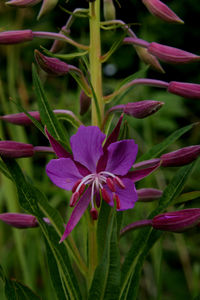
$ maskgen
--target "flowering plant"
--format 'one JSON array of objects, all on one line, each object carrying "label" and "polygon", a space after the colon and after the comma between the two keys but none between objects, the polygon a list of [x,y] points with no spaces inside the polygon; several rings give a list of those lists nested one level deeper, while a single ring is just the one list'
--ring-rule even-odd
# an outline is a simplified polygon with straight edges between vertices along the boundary
[{"label": "flowering plant", "polygon": [[[103,8],[100,0],[85,2],[85,8],[77,8],[72,12],[63,8],[70,15],[66,23],[59,32],[38,30],[38,24],[28,28],[5,30],[0,33],[0,42],[2,49],[8,50],[8,96],[13,100],[11,104],[5,100],[3,86],[0,82],[0,94],[3,106],[0,148],[2,181],[4,187],[5,207],[1,206],[0,221],[16,228],[26,230],[32,228],[26,234],[31,244],[33,237],[37,234],[37,240],[44,236],[45,252],[49,274],[44,269],[42,281],[45,288],[41,290],[33,280],[32,272],[29,268],[23,237],[20,231],[13,232],[23,274],[21,278],[26,285],[12,279],[1,269],[1,277],[4,287],[4,292],[7,299],[40,299],[40,295],[46,299],[137,299],[142,267],[147,256],[153,246],[161,237],[164,231],[177,233],[193,228],[199,229],[200,219],[199,208],[183,207],[187,201],[199,198],[199,191],[192,191],[180,195],[185,183],[198,163],[200,145],[190,143],[171,151],[166,150],[186,133],[198,126],[197,122],[178,129],[152,147],[147,147],[140,131],[134,131],[138,124],[144,124],[146,138],[150,132],[148,120],[150,115],[154,118],[165,103],[165,92],[172,97],[179,97],[191,98],[190,103],[200,98],[200,84],[183,81],[166,79],[161,62],[173,64],[199,63],[200,56],[178,48],[137,37],[130,24],[116,18],[116,4],[111,0],[103,0]],[[116,89],[111,85],[107,90],[102,72],[104,64],[114,57],[119,47],[133,47],[141,62],[149,66],[124,79]],[[14,51],[37,44],[37,38],[42,41],[42,49],[35,49],[32,71],[33,87],[34,96],[30,88],[26,93],[24,77],[18,92],[14,88],[13,76],[15,67],[13,63]],[[182,20],[165,4],[158,0],[142,0],[143,3],[152,15],[171,23],[183,24]],[[162,101],[152,100],[131,101],[126,94],[139,85],[163,89]],[[88,36],[77,42],[73,37],[72,26],[79,18],[89,20],[89,29],[83,21]],[[57,0],[43,0],[37,19],[48,18],[57,4]],[[31,7],[41,2],[32,0],[9,0],[6,5],[36,11]],[[65,94],[61,90],[62,84],[53,88],[57,79],[61,84],[64,77],[69,79],[67,101],[62,101],[62,109],[55,100]],[[108,51],[104,53],[107,32],[116,37]],[[159,78],[147,75],[148,67],[160,73]],[[75,80],[79,89],[79,104],[76,89],[70,81],[70,76]],[[48,289],[45,278],[50,278],[53,288]],[[21,84],[21,73],[24,66],[20,66],[19,76]],[[53,39],[51,47],[44,42]],[[30,95],[34,98],[33,105],[29,100]],[[33,264],[39,261],[35,254]],[[42,231],[35,234],[37,226]],[[36,246],[41,250],[41,243]],[[105,73],[109,74],[109,67]],[[74,52],[73,47],[79,52]]]}]

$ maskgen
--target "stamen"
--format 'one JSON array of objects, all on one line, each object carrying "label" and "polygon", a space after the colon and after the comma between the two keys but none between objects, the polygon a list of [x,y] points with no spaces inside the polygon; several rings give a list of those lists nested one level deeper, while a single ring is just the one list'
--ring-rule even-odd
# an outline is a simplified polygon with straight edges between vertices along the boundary
[{"label": "stamen", "polygon": [[72,192],[73,194],[76,190],[78,186],[81,182],[83,180],[79,179],[74,185],[72,188]]},{"label": "stamen", "polygon": [[119,209],[121,208],[119,196],[115,193],[113,193],[113,199],[116,203],[116,208]]},{"label": "stamen", "polygon": [[105,188],[103,188],[101,189],[102,197],[108,204],[109,204],[111,200],[108,193],[107,192]]},{"label": "stamen", "polygon": [[70,201],[70,207],[73,207],[76,203],[79,197],[79,192],[76,191],[76,192],[72,194]]},{"label": "stamen", "polygon": [[87,185],[83,184],[80,186],[79,193],[79,195],[82,195],[85,189],[85,186]]},{"label": "stamen", "polygon": [[106,180],[106,183],[109,188],[112,192],[113,192],[117,191],[115,190],[115,186],[113,180],[112,179],[108,177]]},{"label": "stamen", "polygon": [[125,185],[124,184],[120,178],[116,176],[113,180],[120,188],[125,189]]},{"label": "stamen", "polygon": [[98,212],[96,208],[92,208],[90,211],[90,214],[93,220],[97,220],[98,218]]}]

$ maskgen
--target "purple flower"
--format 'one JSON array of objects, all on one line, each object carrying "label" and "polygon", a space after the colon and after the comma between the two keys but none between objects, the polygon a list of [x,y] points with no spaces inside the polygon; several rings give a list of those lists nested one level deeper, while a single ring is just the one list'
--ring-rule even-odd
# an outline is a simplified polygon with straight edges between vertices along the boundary
[{"label": "purple flower", "polygon": [[[70,202],[70,206],[75,207],[61,239],[61,242],[68,236],[80,219],[89,204],[91,204],[91,217],[97,220],[98,214],[96,207],[100,207],[100,196],[111,206],[116,205],[117,210],[124,210],[133,208],[137,199],[137,195],[134,182],[146,176],[153,171],[152,167],[143,172],[137,170],[129,172],[136,158],[138,148],[133,140],[126,140],[116,141],[118,136],[122,118],[121,117],[116,127],[109,137],[105,141],[106,135],[102,133],[98,127],[94,126],[84,127],[86,126],[80,126],[76,134],[71,137],[70,141],[73,154],[68,153],[47,133],[49,139],[59,159],[54,159],[49,162],[46,168],[47,174],[55,185],[66,190],[72,190],[72,196]],[[102,145],[105,139],[104,145]]]}]

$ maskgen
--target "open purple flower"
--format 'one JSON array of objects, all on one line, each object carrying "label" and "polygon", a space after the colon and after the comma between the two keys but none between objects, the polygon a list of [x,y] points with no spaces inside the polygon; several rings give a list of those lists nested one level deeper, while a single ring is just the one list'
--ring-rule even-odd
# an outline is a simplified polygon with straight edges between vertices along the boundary
[{"label": "open purple flower", "polygon": [[138,147],[133,140],[126,140],[116,141],[117,139],[122,118],[121,119],[113,132],[106,140],[103,146],[102,145],[107,135],[103,134],[97,126],[80,126],[76,134],[71,137],[70,142],[73,155],[68,153],[47,133],[50,141],[58,157],[60,158],[51,160],[46,167],[47,174],[55,185],[66,190],[72,190],[72,196],[70,202],[70,206],[75,207],[61,239],[61,243],[66,238],[78,222],[89,204],[91,203],[91,215],[93,219],[97,219],[98,213],[95,207],[99,207],[101,197],[111,206],[116,205],[117,210],[124,210],[133,208],[134,204],[137,200],[137,195],[134,182],[146,176],[156,168],[154,167],[141,173],[141,170],[129,172],[136,158]]}]

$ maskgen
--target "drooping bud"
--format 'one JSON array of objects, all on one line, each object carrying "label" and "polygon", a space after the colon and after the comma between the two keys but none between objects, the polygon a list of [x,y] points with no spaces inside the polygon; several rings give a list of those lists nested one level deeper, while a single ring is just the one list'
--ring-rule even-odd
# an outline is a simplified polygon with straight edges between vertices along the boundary
[{"label": "drooping bud", "polygon": [[109,111],[109,112],[118,111],[123,112],[126,114],[140,119],[145,118],[153,114],[159,110],[163,105],[164,103],[162,102],[150,100],[143,100],[145,101],[141,101],[129,103],[123,105],[119,105],[112,107]]},{"label": "drooping bud", "polygon": [[91,104],[91,98],[87,96],[83,90],[81,90],[80,97],[80,115],[84,115],[88,110]]},{"label": "drooping bud", "polygon": [[104,19],[107,21],[111,20],[115,20],[116,18],[116,14],[115,7],[112,0],[104,0]]},{"label": "drooping bud", "polygon": [[0,32],[0,44],[14,44],[21,43],[34,40],[33,39],[33,35],[32,30],[18,30],[14,31],[8,31]]},{"label": "drooping bud", "polygon": [[184,23],[169,7],[159,0],[141,0],[150,12],[151,13],[157,17],[165,21],[173,23]]},{"label": "drooping bud", "polygon": [[175,151],[167,153],[162,155],[160,159],[161,159],[161,165],[165,167],[181,166],[184,165],[188,164],[197,159],[197,158],[200,154],[200,145],[195,145],[191,146],[185,147]]},{"label": "drooping bud", "polygon": [[50,75],[57,76],[59,76],[67,74],[69,71],[69,65],[62,61],[56,58],[50,57],[48,57],[44,55],[37,50],[35,50],[35,57],[36,61],[41,68],[42,69],[47,73]]},{"label": "drooping bud", "polygon": [[5,3],[5,4],[9,6],[18,7],[26,7],[33,6],[40,2],[42,0],[12,0]]},{"label": "drooping bud", "polygon": [[147,49],[149,53],[155,56],[161,60],[167,63],[177,64],[181,64],[188,63],[200,60],[200,56],[194,54],[180,49],[164,45],[155,42],[151,42],[153,43],[150,43]]},{"label": "drooping bud", "polygon": [[36,217],[32,215],[17,213],[2,213],[4,214],[0,214],[0,220],[1,220],[5,223],[12,226],[12,227],[21,228],[27,228],[38,227],[38,223]]},{"label": "drooping bud", "polygon": [[181,82],[171,81],[170,83],[169,81],[168,92],[182,96],[186,98],[199,99],[200,99],[200,84],[189,83]]},{"label": "drooping bud", "polygon": [[59,0],[43,0],[43,2],[37,18],[38,20],[44,15],[50,11],[57,5],[58,1]]},{"label": "drooping bud", "polygon": [[193,227],[195,227],[200,221],[200,209],[198,208],[193,208],[191,209],[186,209],[179,211],[165,213],[155,216],[152,221],[152,225],[154,229],[162,230],[166,231],[175,232],[181,232]]},{"label": "drooping bud", "polygon": [[150,202],[158,199],[162,196],[163,192],[164,191],[152,188],[141,188],[143,189],[138,189],[137,192],[138,197],[138,201],[143,202]]},{"label": "drooping bud", "polygon": [[34,155],[34,149],[33,145],[19,142],[11,141],[0,141],[0,156],[8,158],[15,158],[30,157]]}]

